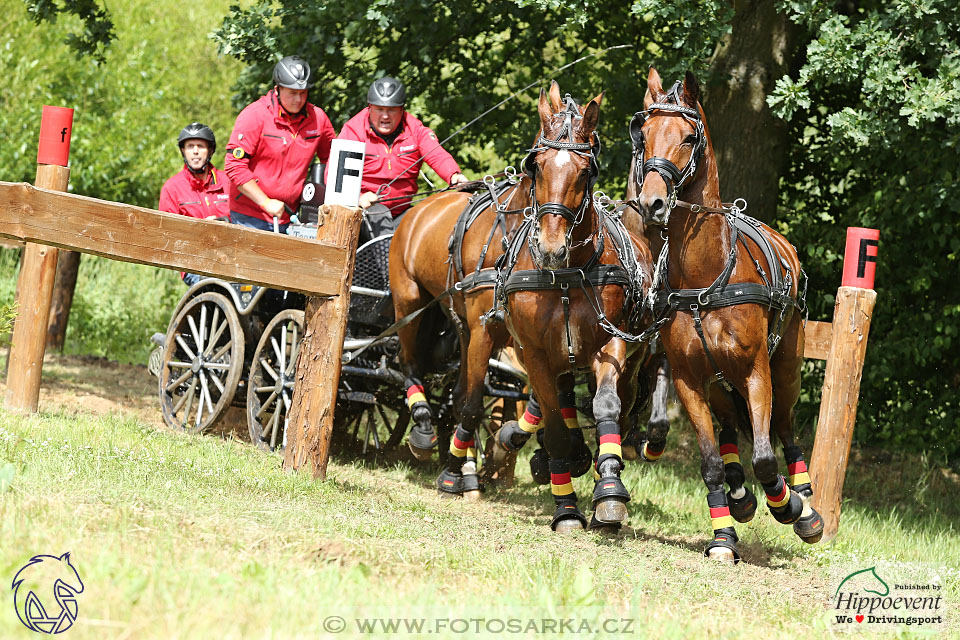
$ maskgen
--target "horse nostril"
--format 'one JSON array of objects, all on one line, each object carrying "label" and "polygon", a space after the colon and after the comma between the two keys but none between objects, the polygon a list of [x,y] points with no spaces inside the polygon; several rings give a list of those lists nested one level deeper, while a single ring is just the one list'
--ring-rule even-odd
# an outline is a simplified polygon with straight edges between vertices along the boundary
[{"label": "horse nostril", "polygon": [[664,201],[660,198],[654,199],[649,208],[650,212],[654,215],[661,213],[664,208]]}]

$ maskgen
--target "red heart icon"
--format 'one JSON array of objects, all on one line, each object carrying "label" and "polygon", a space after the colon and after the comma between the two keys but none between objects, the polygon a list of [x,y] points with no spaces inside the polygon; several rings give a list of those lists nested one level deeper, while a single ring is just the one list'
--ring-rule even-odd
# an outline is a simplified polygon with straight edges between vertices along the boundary
[{"label": "red heart icon", "polygon": [[854,617],[858,623],[862,623],[864,619],[864,615],[858,615]]}]

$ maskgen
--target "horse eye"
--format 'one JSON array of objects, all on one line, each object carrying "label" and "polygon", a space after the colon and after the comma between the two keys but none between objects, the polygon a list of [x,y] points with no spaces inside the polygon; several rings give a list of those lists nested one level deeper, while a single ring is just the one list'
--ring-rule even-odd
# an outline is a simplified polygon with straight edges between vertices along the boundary
[{"label": "horse eye", "polygon": [[692,146],[696,144],[697,142],[697,136],[694,134],[689,134],[684,140],[683,144],[687,144]]}]

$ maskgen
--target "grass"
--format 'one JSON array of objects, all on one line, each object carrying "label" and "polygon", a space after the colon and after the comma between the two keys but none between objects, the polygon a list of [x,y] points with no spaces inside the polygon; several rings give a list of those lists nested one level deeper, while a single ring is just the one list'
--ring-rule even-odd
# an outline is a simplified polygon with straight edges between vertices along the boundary
[{"label": "grass", "polygon": [[[623,477],[633,496],[628,527],[617,538],[588,533],[559,538],[548,529],[552,510],[547,492],[531,483],[523,455],[514,488],[488,491],[482,503],[442,500],[431,487],[439,467],[404,463],[380,466],[355,460],[333,459],[326,483],[282,472],[278,455],[266,455],[239,441],[168,432],[134,412],[86,413],[70,402],[43,402],[41,414],[27,418],[0,412],[0,576],[11,578],[31,555],[70,552],[86,587],[71,637],[322,637],[324,619],[335,614],[348,620],[350,635],[358,635],[354,617],[446,619],[527,619],[546,617],[631,620],[632,635],[672,638],[764,638],[831,634],[828,603],[841,575],[882,562],[943,568],[940,572],[955,634],[960,589],[958,477],[905,455],[878,460],[854,455],[848,475],[840,536],[829,546],[806,546],[762,509],[752,523],[738,526],[744,562],[732,570],[702,559],[708,524],[697,451],[687,428],[678,424],[672,431],[667,455],[656,465],[630,464]],[[32,637],[7,605],[0,609],[0,638]],[[47,366],[52,381],[82,388],[83,369],[58,366]],[[584,508],[593,483],[582,477],[574,482]],[[454,629],[437,628],[431,637],[463,636]]]}]

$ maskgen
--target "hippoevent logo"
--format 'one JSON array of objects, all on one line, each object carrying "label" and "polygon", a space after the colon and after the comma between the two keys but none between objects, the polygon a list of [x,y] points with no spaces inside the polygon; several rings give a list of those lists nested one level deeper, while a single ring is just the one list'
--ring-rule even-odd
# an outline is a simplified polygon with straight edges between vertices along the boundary
[{"label": "hippoevent logo", "polygon": [[76,619],[78,608],[76,596],[83,592],[84,587],[79,575],[70,560],[70,552],[60,556],[38,555],[31,558],[29,562],[18,571],[13,580],[11,588],[14,592],[14,602],[17,615],[22,624],[33,631],[45,634],[59,634],[70,628]]},{"label": "hippoevent logo", "polygon": [[935,629],[944,623],[945,608],[940,581],[936,576],[919,580],[909,574],[883,578],[875,565],[849,574],[840,581],[832,599],[832,621],[834,628],[853,630],[867,627],[873,631],[884,629],[893,631],[900,627]]}]

